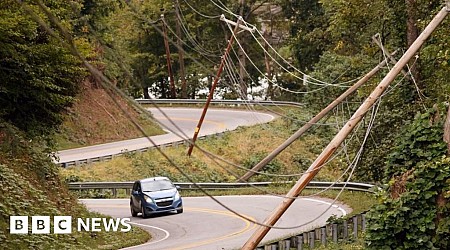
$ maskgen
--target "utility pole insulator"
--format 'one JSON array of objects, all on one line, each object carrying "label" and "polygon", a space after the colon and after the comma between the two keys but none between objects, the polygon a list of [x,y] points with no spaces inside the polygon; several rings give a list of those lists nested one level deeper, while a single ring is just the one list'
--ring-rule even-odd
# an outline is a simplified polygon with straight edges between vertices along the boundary
[{"label": "utility pole insulator", "polygon": [[[252,33],[256,30],[256,27],[250,28],[246,26],[242,25],[230,20],[226,19],[226,17],[222,14],[220,18],[220,20],[230,24],[234,26],[238,26],[241,29],[248,31]],[[243,20],[242,17],[238,17],[238,19],[242,21]]]}]

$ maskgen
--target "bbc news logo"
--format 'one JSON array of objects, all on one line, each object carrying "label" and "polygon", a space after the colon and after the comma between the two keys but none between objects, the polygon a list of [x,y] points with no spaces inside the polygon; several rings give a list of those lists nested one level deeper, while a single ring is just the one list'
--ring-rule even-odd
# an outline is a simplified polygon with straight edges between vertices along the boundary
[{"label": "bbc news logo", "polygon": [[[88,232],[113,231],[127,232],[131,230],[130,218],[76,218],[76,230],[80,232],[84,231]],[[31,234],[72,234],[72,216],[53,216],[53,220],[50,216],[31,216]],[[30,221],[28,216],[10,216],[10,234],[29,234],[29,229]],[[51,221],[53,221],[53,225],[52,225]]]}]

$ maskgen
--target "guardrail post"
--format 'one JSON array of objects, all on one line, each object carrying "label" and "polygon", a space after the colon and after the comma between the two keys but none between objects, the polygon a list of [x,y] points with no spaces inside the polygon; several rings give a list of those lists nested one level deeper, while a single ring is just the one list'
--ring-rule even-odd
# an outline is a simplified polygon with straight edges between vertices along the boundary
[{"label": "guardrail post", "polygon": [[297,238],[297,250],[303,250],[303,235],[299,235],[295,238]]},{"label": "guardrail post", "polygon": [[284,240],[281,240],[277,242],[279,243],[277,244],[276,245],[277,248],[275,249],[283,250],[287,249],[285,248],[285,244]]},{"label": "guardrail post", "polygon": [[290,250],[291,246],[290,245],[291,242],[290,239],[286,239],[288,240],[284,240],[284,249],[289,250]]},{"label": "guardrail post", "polygon": [[363,214],[361,214],[361,230],[364,231],[366,230],[366,222],[365,213]]},{"label": "guardrail post", "polygon": [[322,227],[321,230],[321,241],[322,245],[326,246],[327,244],[327,236],[326,227]]},{"label": "guardrail post", "polygon": [[358,237],[358,216],[355,216],[352,218],[353,222],[353,235],[354,239],[357,239]]},{"label": "guardrail post", "polygon": [[346,218],[343,222],[343,237],[345,240],[348,239],[348,221]]},{"label": "guardrail post", "polygon": [[309,233],[309,246],[311,249],[315,247],[315,230],[311,231]]},{"label": "guardrail post", "polygon": [[332,223],[332,238],[333,242],[337,243],[338,239],[338,225],[334,223],[333,225]]}]

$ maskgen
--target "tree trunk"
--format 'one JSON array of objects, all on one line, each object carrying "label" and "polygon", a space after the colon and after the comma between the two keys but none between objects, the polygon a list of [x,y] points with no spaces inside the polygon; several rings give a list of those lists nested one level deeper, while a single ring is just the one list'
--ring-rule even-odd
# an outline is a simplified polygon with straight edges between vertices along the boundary
[{"label": "tree trunk", "polygon": [[147,87],[143,87],[142,90],[143,90],[144,98],[145,99],[150,99],[150,96],[148,92],[148,88]]},{"label": "tree trunk", "polygon": [[181,97],[184,99],[188,98],[187,97],[187,84],[186,82],[185,71],[184,54],[183,47],[181,39],[182,39],[181,28],[181,23],[180,25],[181,20],[179,12],[179,2],[176,0],[175,3],[175,12],[177,17],[176,19],[176,23],[177,43],[178,47],[179,63],[180,69],[181,89]]},{"label": "tree trunk", "polygon": [[449,105],[447,114],[444,126],[444,140],[447,144],[447,155],[450,156],[450,105]]},{"label": "tree trunk", "polygon": [[166,86],[166,82],[164,78],[161,78],[160,82],[161,84],[161,96],[163,99],[167,98],[165,84]]}]

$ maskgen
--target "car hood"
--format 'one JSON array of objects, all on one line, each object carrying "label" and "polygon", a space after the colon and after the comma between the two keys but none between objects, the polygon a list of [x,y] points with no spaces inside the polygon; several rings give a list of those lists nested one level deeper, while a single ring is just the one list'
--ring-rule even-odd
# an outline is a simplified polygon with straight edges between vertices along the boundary
[{"label": "car hood", "polygon": [[148,196],[149,196],[154,199],[165,198],[169,197],[173,197],[177,191],[177,189],[173,188],[175,189],[163,190],[159,191],[149,192],[144,191],[143,193]]}]

